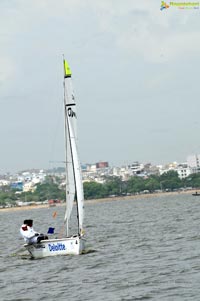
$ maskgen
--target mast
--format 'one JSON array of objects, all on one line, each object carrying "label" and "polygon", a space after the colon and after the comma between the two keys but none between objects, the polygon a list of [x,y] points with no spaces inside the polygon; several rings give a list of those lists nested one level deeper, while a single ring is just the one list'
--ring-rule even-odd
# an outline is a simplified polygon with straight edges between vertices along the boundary
[{"label": "mast", "polygon": [[64,94],[65,116],[65,128],[66,150],[66,209],[65,220],[67,223],[67,229],[68,227],[68,222],[71,214],[73,203],[75,196],[75,191],[77,197],[76,201],[77,209],[78,229],[78,233],[80,236],[82,231],[83,215],[83,188],[82,181],[81,168],[78,156],[77,145],[77,138],[76,125],[77,121],[76,110],[76,105],[72,87],[71,78],[71,71],[69,66],[66,60],[64,60]]},{"label": "mast", "polygon": [[[68,181],[69,176],[68,178],[67,160],[67,129],[68,125],[67,127],[66,109],[66,101],[65,84],[65,80],[63,80],[64,96],[63,101],[64,99],[64,126],[65,144],[65,168],[66,176],[65,193],[66,211],[64,221],[66,224],[66,231],[67,237],[69,234],[69,226],[67,214],[67,196],[69,192],[68,189],[68,184],[67,186],[69,179]],[[63,56],[63,62],[64,60],[64,54]],[[65,73],[65,68],[64,70],[64,75]]]},{"label": "mast", "polygon": [[75,189],[74,185],[75,183],[73,173],[72,169],[73,171],[72,155],[71,142],[69,136],[69,124],[67,114],[67,104],[69,101],[69,94],[67,89],[66,88],[65,82],[66,78],[71,77],[71,71],[69,67],[68,65],[67,67],[63,54],[64,72],[64,79],[63,83],[64,89],[64,114],[65,134],[65,160],[66,180],[66,188],[65,186],[66,194],[66,210],[65,214],[64,221],[66,224],[66,232],[68,237],[69,235],[69,220],[70,218],[73,205],[74,197],[75,193]]}]

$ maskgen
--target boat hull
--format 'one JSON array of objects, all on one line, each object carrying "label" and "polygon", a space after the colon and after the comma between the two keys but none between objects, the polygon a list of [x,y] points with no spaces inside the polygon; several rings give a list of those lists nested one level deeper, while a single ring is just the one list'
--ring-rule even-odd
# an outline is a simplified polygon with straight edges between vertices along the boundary
[{"label": "boat hull", "polygon": [[73,237],[64,238],[60,239],[55,239],[43,240],[39,243],[35,244],[25,244],[24,246],[28,251],[30,254],[32,258],[42,258],[51,256],[66,255],[79,255],[84,251],[85,247],[85,240],[81,237],[77,236],[73,236]]}]

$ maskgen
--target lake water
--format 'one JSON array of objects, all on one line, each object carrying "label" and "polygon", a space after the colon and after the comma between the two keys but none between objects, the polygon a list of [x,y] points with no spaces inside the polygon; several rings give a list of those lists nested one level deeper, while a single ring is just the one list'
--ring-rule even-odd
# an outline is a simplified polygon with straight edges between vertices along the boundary
[{"label": "lake water", "polygon": [[[31,300],[71,300],[75,301],[90,300],[94,301],[151,300],[174,300],[179,301],[200,300],[200,197],[179,194],[175,196],[165,195],[157,197],[135,199],[137,200],[110,201],[93,204],[85,204],[85,226],[88,252],[84,255],[78,256],[63,256],[51,257],[38,260],[32,260],[20,250],[24,242],[19,235],[19,228],[25,218],[33,218],[35,230],[43,232],[50,226],[54,226],[59,233],[63,214],[63,207],[58,207],[18,211],[0,212],[0,258],[1,262],[0,269],[0,300],[4,301]],[[56,210],[57,218],[52,216]]]}]

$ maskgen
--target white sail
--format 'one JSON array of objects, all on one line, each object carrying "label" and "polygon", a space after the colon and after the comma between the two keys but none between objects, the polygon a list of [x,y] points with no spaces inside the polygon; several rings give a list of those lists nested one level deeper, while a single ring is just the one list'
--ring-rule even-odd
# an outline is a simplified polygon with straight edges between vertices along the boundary
[{"label": "white sail", "polygon": [[[71,71],[67,62],[64,59],[64,97],[65,119],[66,162],[66,210],[64,219],[67,226],[67,237],[59,238],[46,239],[34,244],[25,244],[24,246],[28,251],[32,258],[41,258],[49,256],[64,255],[77,255],[82,254],[85,249],[85,240],[83,236],[83,219],[84,201],[81,168],[78,156],[77,147],[77,133],[76,126],[77,120],[76,107],[71,80]],[[78,233],[69,236],[68,230],[68,226],[76,194],[76,198],[78,223]]]},{"label": "white sail", "polygon": [[83,220],[84,200],[82,179],[80,162],[79,161],[77,149],[77,118],[76,105],[73,91],[72,87],[71,76],[71,71],[66,61],[64,59],[64,69],[65,73],[64,84],[64,94],[65,116],[65,124],[66,146],[66,207],[65,220],[68,224],[70,217],[76,192],[77,202],[78,230],[79,234],[83,233],[82,232],[83,226]]}]

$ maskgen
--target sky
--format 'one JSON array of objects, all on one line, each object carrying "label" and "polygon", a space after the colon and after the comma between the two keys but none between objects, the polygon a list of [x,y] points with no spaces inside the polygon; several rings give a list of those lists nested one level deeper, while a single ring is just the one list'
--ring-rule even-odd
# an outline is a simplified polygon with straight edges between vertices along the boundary
[{"label": "sky", "polygon": [[44,169],[59,166],[64,157],[63,68],[62,58],[63,54],[70,64],[78,113],[78,144],[81,163],[94,163],[107,160],[111,166],[119,166],[137,161],[142,163],[163,164],[175,161],[184,163],[190,154],[200,154],[200,109],[199,86],[200,58],[200,9],[180,9],[173,7],[160,11],[161,1],[131,0],[17,0],[0,0],[0,135],[1,139],[0,160],[0,173],[13,172],[34,168]]}]

